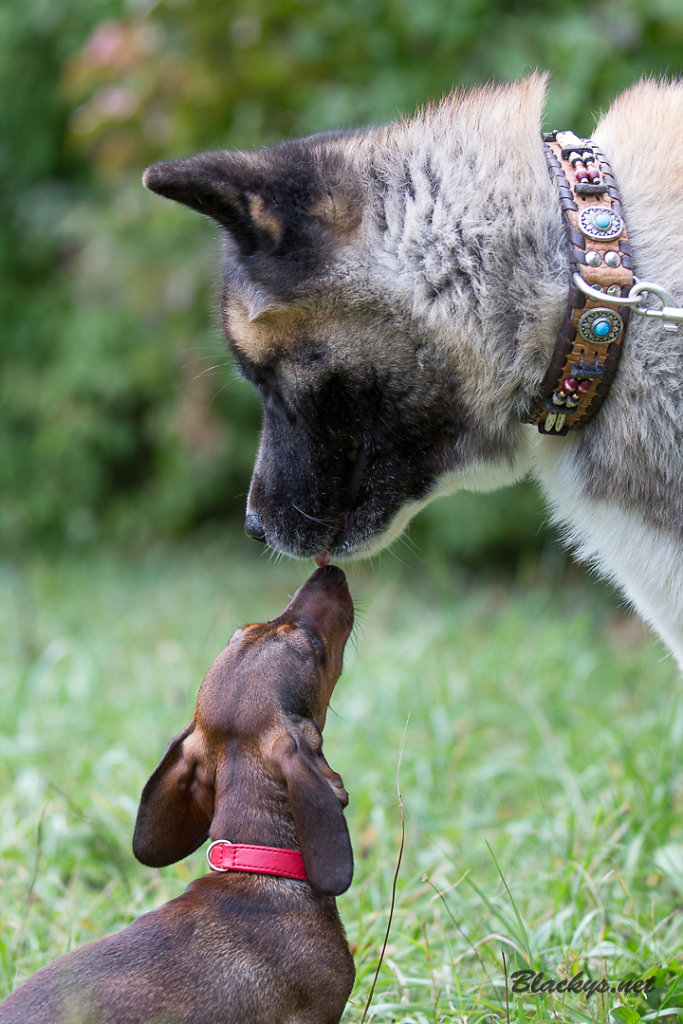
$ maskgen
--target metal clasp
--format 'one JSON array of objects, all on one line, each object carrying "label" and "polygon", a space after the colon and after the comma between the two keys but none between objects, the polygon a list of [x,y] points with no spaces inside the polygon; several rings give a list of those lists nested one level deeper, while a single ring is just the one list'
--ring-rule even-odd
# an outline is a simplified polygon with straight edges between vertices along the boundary
[{"label": "metal clasp", "polygon": [[[615,306],[626,306],[631,308],[633,312],[639,315],[658,319],[663,321],[664,330],[677,331],[679,324],[683,323],[683,308],[677,305],[675,299],[663,288],[651,282],[640,281],[634,278],[634,283],[629,292],[628,296],[613,296],[608,293],[592,287],[586,283],[582,276],[578,272],[573,275],[574,283],[578,289],[594,301]],[[642,306],[644,296],[649,293],[654,295],[662,302],[662,309]]]},{"label": "metal clasp", "polygon": [[211,852],[213,848],[219,845],[233,845],[230,840],[220,839],[212,842],[208,847],[206,851],[206,857],[209,868],[216,872],[226,872],[230,870],[230,868],[225,868],[214,865],[211,860]]},{"label": "metal clasp", "polygon": [[662,303],[662,309],[646,307],[635,304],[632,309],[636,314],[663,320],[665,330],[676,331],[683,320],[683,308],[677,306],[675,299],[663,288],[650,282],[642,282],[637,280],[629,293],[629,298],[638,298],[645,293],[653,293]]}]

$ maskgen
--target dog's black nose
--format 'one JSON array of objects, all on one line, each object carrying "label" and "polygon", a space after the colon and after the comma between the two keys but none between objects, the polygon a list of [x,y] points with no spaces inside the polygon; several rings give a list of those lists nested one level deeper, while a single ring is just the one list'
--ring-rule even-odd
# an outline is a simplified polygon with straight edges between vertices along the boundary
[{"label": "dog's black nose", "polygon": [[266,539],[264,527],[260,515],[256,512],[250,510],[246,513],[244,528],[246,534],[250,537],[260,542],[264,543]]}]

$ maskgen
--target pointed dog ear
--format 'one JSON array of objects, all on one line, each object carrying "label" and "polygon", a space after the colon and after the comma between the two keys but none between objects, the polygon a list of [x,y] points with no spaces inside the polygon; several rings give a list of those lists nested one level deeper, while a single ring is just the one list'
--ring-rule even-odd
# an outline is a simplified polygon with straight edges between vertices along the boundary
[{"label": "pointed dog ear", "polygon": [[286,782],[290,806],[309,881],[314,889],[324,895],[337,896],[350,887],[353,873],[353,855],[349,835],[342,808],[342,801],[346,796],[342,788],[343,798],[339,793],[317,767],[314,758],[301,750],[290,735],[283,733],[274,741],[270,758],[276,773]]},{"label": "pointed dog ear", "polygon": [[137,859],[150,867],[161,867],[178,861],[196,850],[207,839],[213,814],[214,796],[213,776],[203,763],[202,750],[193,720],[186,729],[171,741],[162,759],[150,777],[143,790],[137,816],[133,840],[133,851]]},{"label": "pointed dog ear", "polygon": [[243,253],[251,253],[260,248],[271,248],[281,239],[282,227],[275,211],[270,209],[260,192],[260,183],[254,180],[254,173],[241,154],[228,151],[220,151],[196,155],[189,158],[158,163],[147,168],[142,179],[144,186],[154,192],[184,205],[215,220],[232,234]]},{"label": "pointed dog ear", "polygon": [[359,225],[362,193],[360,184],[349,171],[343,138],[321,142],[314,137],[252,152],[218,151],[151,165],[143,174],[143,184],[152,191],[212,218],[230,233],[243,256],[257,253],[284,255],[301,267],[321,245],[321,232],[326,225],[337,235],[347,235]]}]

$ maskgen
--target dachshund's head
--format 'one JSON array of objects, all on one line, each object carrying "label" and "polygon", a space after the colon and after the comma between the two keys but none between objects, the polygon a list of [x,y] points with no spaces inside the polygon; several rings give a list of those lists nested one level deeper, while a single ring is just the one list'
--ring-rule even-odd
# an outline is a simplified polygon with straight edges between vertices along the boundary
[{"label": "dachshund's head", "polygon": [[[353,866],[350,842],[342,810],[348,801],[340,776],[328,766],[322,754],[322,734],[329,700],[342,668],[343,651],[353,624],[353,605],[343,572],[333,565],[318,569],[298,591],[280,616],[264,624],[250,624],[238,630],[207,672],[199,692],[194,717],[186,729],[174,739],[143,790],[133,841],[134,854],[144,863],[154,866],[169,864],[193,852],[210,835],[227,839],[226,831],[244,818],[244,802],[255,799],[261,809],[277,805],[278,793],[286,794],[310,884],[318,891],[336,896],[350,885]],[[254,797],[261,783],[262,795]]]}]

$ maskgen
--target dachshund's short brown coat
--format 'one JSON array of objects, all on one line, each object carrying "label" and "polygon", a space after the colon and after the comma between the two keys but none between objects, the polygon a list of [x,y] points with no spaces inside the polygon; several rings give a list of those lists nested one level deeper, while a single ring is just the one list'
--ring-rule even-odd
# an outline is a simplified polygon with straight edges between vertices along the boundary
[{"label": "dachshund's short brown coat", "polygon": [[322,733],[329,699],[341,670],[343,652],[353,621],[353,606],[342,571],[330,565],[315,572],[276,620],[239,629],[203,679],[192,722],[171,744],[143,790],[133,841],[135,856],[152,867],[170,864],[192,852],[207,838],[301,850],[310,884],[286,878],[234,872],[210,873],[191,883],[184,894],[134,921],[122,931],[64,955],[27,980],[0,1007],[0,1024],[215,1024],[338,1024],[354,981],[354,966],[333,897],[349,887],[353,869],[352,852],[342,809],[348,799],[341,780],[322,757]]}]

